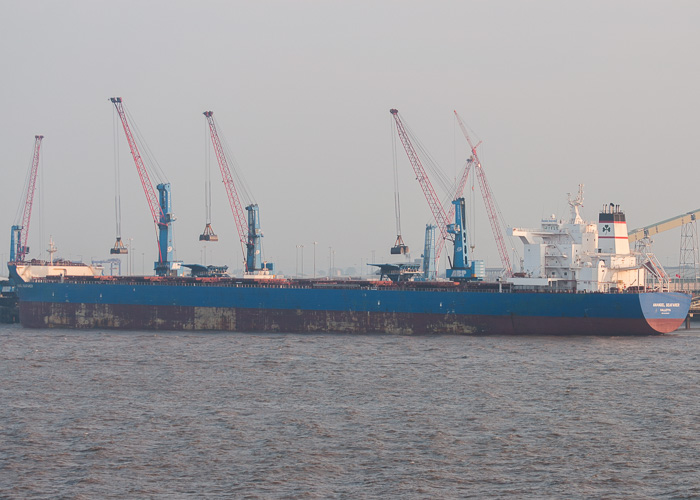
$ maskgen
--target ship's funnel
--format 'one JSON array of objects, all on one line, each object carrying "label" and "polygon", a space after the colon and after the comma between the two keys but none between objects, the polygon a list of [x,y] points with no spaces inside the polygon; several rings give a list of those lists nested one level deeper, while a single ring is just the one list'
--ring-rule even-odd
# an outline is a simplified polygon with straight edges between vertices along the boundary
[{"label": "ship's funnel", "polygon": [[627,225],[624,212],[621,211],[618,205],[612,203],[604,206],[599,215],[598,230],[598,247],[600,253],[607,253],[625,255],[630,254]]}]

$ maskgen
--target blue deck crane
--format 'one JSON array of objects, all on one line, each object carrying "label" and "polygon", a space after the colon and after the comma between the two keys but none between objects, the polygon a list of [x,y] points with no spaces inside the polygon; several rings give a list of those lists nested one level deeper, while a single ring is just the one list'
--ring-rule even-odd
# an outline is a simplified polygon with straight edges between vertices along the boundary
[{"label": "blue deck crane", "polygon": [[176,219],[171,209],[171,189],[169,183],[161,183],[157,184],[158,195],[154,189],[147,170],[126,116],[121,97],[114,97],[109,99],[114,105],[121,120],[131,153],[139,175],[154,222],[158,230],[158,259],[154,264],[154,269],[157,276],[182,275],[182,262],[174,260],[173,247],[172,222]]},{"label": "blue deck crane", "polygon": [[245,260],[245,274],[250,275],[268,274],[274,270],[273,263],[263,261],[261,241],[263,235],[260,224],[259,206],[254,203],[245,206],[246,217],[231,170],[225,149],[219,136],[218,128],[213,116],[213,111],[204,111],[204,115],[209,126],[211,139],[219,165],[222,177],[234,218]]}]

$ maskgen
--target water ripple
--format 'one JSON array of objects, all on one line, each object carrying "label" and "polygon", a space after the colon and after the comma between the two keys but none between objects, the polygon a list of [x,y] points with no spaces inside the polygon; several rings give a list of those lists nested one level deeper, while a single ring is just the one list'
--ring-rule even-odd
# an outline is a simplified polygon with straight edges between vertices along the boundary
[{"label": "water ripple", "polygon": [[15,498],[94,497],[379,498],[474,498],[511,496],[521,498],[691,498],[700,496],[700,421],[696,404],[699,381],[700,332],[692,331],[673,336],[644,338],[458,337],[397,337],[393,336],[212,334],[30,330],[0,326],[0,496]]}]

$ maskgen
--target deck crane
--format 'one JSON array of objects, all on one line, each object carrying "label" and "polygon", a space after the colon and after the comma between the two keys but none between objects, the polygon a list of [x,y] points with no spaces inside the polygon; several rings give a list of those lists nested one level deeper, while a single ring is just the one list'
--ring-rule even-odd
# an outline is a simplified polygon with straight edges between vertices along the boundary
[{"label": "deck crane", "polygon": [[[390,112],[395,120],[397,131],[413,169],[417,179],[423,191],[440,233],[440,237],[437,241],[435,251],[435,262],[438,262],[446,240],[453,239],[449,235],[448,227],[455,214],[456,205],[452,202],[450,205],[449,213],[445,211],[429,179],[416,150],[413,145],[398,113],[398,109],[391,109]],[[467,182],[468,175],[472,160],[468,159],[459,181],[452,199],[456,200],[461,197]],[[436,228],[430,229],[426,228],[428,232]],[[426,232],[426,241],[429,235]]]},{"label": "deck crane", "polygon": [[455,109],[454,113],[461,129],[471,149],[471,163],[474,167],[476,171],[476,175],[481,189],[482,195],[499,253],[499,255],[507,277],[511,277],[513,273],[509,255],[505,245],[503,228],[495,204],[494,198],[478,156],[476,149],[481,143],[474,145],[460,116]]},{"label": "deck crane", "polygon": [[157,276],[167,276],[180,274],[181,263],[173,260],[173,246],[172,223],[176,219],[171,210],[171,188],[169,183],[160,183],[156,185],[158,195],[154,189],[147,170],[126,116],[121,97],[113,97],[109,99],[114,105],[121,120],[128,144],[142,184],[152,216],[158,232],[158,260],[153,264]]},{"label": "deck crane", "polygon": [[[450,220],[447,215],[430,181],[419,157],[411,141],[396,108],[389,111],[394,118],[398,134],[425,197],[428,203],[429,207],[436,222],[443,242],[449,238],[447,230]],[[439,242],[436,251],[436,260],[440,260],[439,259],[442,246]]]},{"label": "deck crane", "polygon": [[32,161],[27,182],[27,190],[24,196],[24,203],[21,221],[17,224],[13,225],[11,229],[11,239],[10,262],[23,262],[29,250],[28,241],[29,228],[35,191],[41,145],[44,136],[36,134]]},{"label": "deck crane", "polygon": [[261,275],[273,270],[273,264],[267,262],[263,263],[261,253],[261,239],[263,235],[261,231],[258,205],[254,203],[246,206],[247,218],[239,197],[229,164],[229,160],[220,139],[217,126],[212,111],[204,111],[204,115],[209,126],[211,139],[217,158],[230,205],[242,247],[246,274],[252,274]]}]

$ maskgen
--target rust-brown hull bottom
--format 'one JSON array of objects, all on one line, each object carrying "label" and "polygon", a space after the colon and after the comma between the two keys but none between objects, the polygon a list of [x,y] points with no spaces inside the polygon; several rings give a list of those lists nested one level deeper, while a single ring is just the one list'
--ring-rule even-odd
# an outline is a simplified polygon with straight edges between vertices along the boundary
[{"label": "rust-brown hull bottom", "polygon": [[31,302],[22,301],[20,305],[20,320],[23,326],[33,328],[66,328],[91,329],[264,332],[312,333],[317,332],[413,334],[497,334],[586,335],[652,335],[672,332],[682,324],[682,319],[655,319],[653,327],[645,319],[605,318],[574,318],[531,316],[501,316],[379,312],[229,308],[192,306],[138,305]]}]

